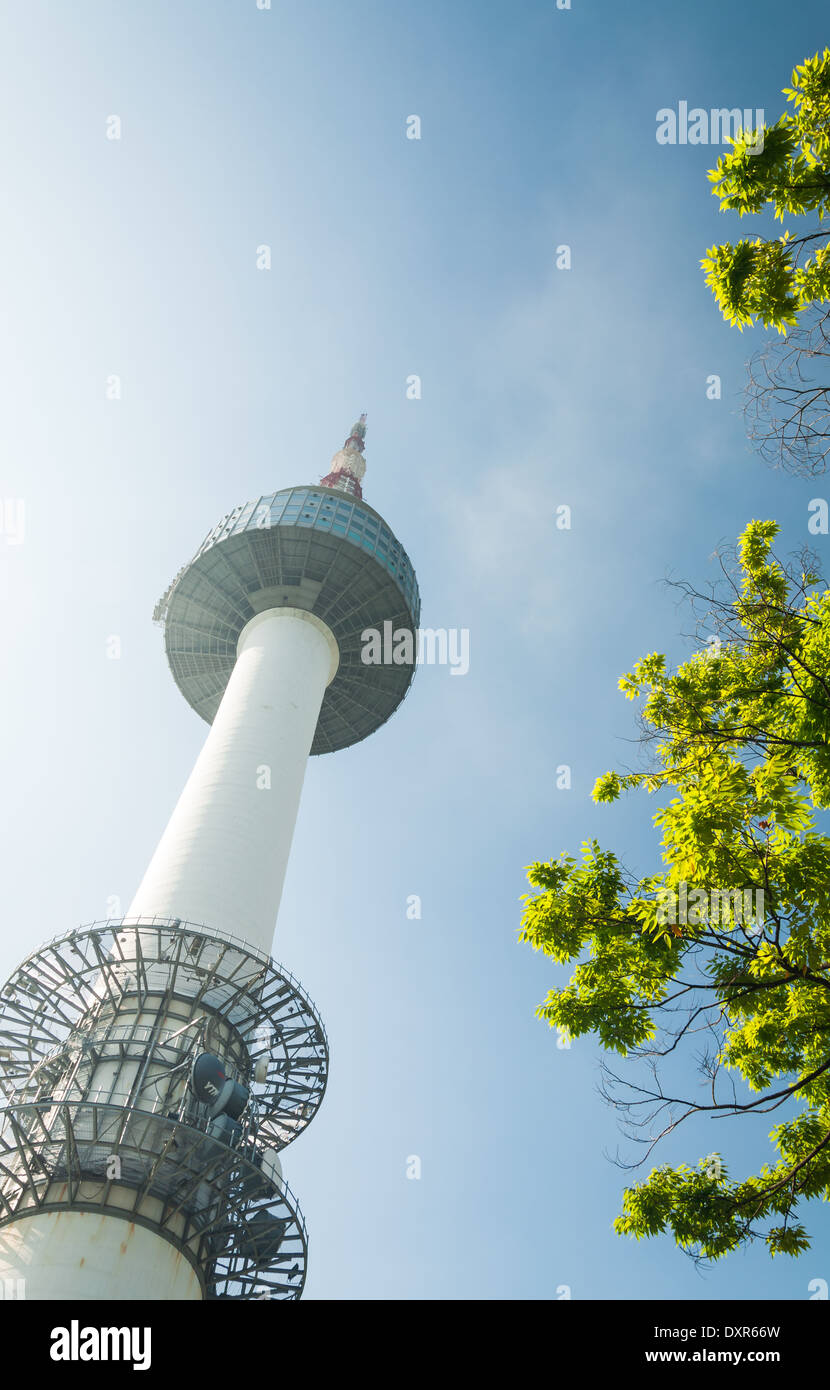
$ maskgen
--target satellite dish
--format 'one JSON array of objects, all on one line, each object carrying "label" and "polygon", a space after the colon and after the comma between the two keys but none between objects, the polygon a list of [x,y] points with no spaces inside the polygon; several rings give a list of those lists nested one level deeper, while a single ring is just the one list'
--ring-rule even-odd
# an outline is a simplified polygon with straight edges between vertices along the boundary
[{"label": "satellite dish", "polygon": [[249,1100],[249,1094],[246,1088],[227,1077],[222,1060],[214,1054],[202,1053],[195,1058],[191,1071],[190,1083],[192,1091],[198,1100],[209,1106],[209,1116],[213,1118],[225,1112],[235,1120],[242,1114]]},{"label": "satellite dish", "polygon": [[213,1115],[224,1113],[237,1121],[248,1104],[249,1096],[248,1090],[240,1084],[229,1079],[223,1088],[217,1101],[212,1110]]},{"label": "satellite dish", "polygon": [[190,1081],[192,1091],[199,1101],[210,1106],[215,1103],[227,1081],[227,1078],[222,1060],[214,1054],[202,1053],[195,1058],[192,1066]]}]

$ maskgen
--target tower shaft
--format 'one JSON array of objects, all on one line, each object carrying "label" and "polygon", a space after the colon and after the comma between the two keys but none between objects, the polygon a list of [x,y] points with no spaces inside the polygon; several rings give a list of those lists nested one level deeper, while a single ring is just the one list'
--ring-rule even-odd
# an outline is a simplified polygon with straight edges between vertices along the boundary
[{"label": "tower shaft", "polygon": [[[0,1273],[12,1272],[25,1280],[27,1299],[64,1301],[111,1300],[125,1301],[144,1300],[182,1301],[201,1300],[203,1296],[194,1267],[171,1242],[130,1218],[134,1215],[125,1201],[125,1218],[88,1210],[50,1210],[29,1215],[14,1224],[0,1228]],[[99,1199],[100,1182],[78,1187],[75,1202],[88,1201],[92,1209]]]},{"label": "tower shaft", "polygon": [[205,743],[129,909],[128,918],[165,918],[217,924],[267,953],[270,949],[306,766],[325,690],[338,669],[337,643],[322,621],[303,609],[281,608],[258,613],[244,628],[238,642],[238,658]]}]

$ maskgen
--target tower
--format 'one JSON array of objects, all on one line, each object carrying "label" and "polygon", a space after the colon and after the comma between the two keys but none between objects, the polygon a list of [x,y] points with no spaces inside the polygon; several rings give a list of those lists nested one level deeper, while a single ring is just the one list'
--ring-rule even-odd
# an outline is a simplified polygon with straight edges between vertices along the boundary
[{"label": "tower", "polygon": [[[324,1096],[329,1046],[316,1008],[294,977],[269,955],[308,755],[340,750],[365,738],[388,719],[407,693],[414,671],[419,595],[412,564],[383,519],[363,501],[365,414],[356,424],[319,485],[288,488],[237,507],[216,525],[155,607],[174,680],[192,708],[211,726],[207,738],[125,917],[73,930],[31,954],[0,990],[0,1279],[33,1299],[130,1299],[299,1298],[306,1274],[307,1238],[302,1214],[282,1175],[280,1153],[309,1123]],[[365,630],[412,634],[389,665],[362,661]]]}]

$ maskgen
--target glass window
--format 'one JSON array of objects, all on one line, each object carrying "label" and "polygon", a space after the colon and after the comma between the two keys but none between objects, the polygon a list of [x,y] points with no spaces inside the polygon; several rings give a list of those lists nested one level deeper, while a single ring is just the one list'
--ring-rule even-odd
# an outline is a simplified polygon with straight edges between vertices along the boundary
[{"label": "glass window", "polygon": [[242,531],[253,513],[256,504],[253,502],[249,502],[244,507],[238,519],[235,529],[236,532]]}]

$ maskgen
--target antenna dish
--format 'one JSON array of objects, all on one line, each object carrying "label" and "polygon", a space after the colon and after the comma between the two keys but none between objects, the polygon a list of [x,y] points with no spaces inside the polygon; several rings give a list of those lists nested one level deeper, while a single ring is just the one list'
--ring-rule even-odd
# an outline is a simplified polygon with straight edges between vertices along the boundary
[{"label": "antenna dish", "polygon": [[214,1054],[202,1053],[195,1058],[191,1071],[190,1083],[192,1091],[198,1100],[209,1107],[209,1114],[212,1119],[221,1114],[226,1114],[235,1120],[242,1114],[249,1100],[249,1094],[246,1088],[226,1076],[223,1060]]}]

